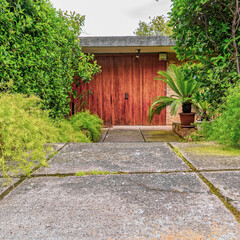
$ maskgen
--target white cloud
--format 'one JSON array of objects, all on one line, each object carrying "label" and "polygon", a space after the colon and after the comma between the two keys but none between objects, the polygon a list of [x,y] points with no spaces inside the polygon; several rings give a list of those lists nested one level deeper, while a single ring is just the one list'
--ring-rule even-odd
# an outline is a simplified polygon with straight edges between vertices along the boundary
[{"label": "white cloud", "polygon": [[139,20],[147,21],[149,16],[166,15],[170,10],[171,0],[160,0],[157,2],[154,0],[50,0],[55,8],[65,10],[71,11],[75,11],[83,15],[86,15],[86,20],[84,29],[86,33],[82,35],[99,36],[114,36],[133,35],[133,31],[137,28]]}]

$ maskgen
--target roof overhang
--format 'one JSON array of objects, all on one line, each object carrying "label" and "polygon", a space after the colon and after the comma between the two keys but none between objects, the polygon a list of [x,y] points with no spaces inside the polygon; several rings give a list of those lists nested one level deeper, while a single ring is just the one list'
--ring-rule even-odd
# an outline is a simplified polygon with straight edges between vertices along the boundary
[{"label": "roof overhang", "polygon": [[114,37],[80,37],[80,46],[82,46],[83,52],[90,53],[137,53],[140,48],[141,53],[148,53],[171,52],[175,52],[172,48],[176,44],[167,36],[118,36]]}]

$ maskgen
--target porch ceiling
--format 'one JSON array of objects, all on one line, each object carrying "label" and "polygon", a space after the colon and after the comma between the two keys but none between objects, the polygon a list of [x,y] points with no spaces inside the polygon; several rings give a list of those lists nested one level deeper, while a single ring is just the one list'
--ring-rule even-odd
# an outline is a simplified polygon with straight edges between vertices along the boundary
[{"label": "porch ceiling", "polygon": [[139,48],[141,51],[141,53],[150,53],[169,52],[176,52],[170,46],[158,47],[145,47],[138,46],[134,47],[82,47],[83,52],[88,53],[95,53],[93,54],[102,53],[100,54],[107,53],[111,54],[116,53],[121,53],[119,54],[126,53],[137,53]]}]

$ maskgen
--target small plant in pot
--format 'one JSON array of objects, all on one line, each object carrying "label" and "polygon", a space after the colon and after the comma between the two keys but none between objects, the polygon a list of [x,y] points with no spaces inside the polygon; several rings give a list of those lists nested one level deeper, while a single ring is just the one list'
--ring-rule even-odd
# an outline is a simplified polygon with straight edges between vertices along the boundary
[{"label": "small plant in pot", "polygon": [[194,123],[195,116],[195,112],[191,112],[192,106],[197,104],[196,100],[195,95],[198,91],[200,87],[200,85],[188,71],[189,67],[187,64],[178,68],[175,64],[171,64],[167,72],[163,71],[160,71],[157,73],[161,76],[154,78],[157,80],[161,80],[167,84],[174,92],[171,96],[160,96],[155,98],[152,104],[149,109],[148,116],[148,121],[151,122],[155,114],[160,114],[165,107],[170,106],[171,114],[176,115],[180,106],[182,105],[182,113],[179,113],[181,122],[181,125],[188,127],[193,126],[190,124]]}]

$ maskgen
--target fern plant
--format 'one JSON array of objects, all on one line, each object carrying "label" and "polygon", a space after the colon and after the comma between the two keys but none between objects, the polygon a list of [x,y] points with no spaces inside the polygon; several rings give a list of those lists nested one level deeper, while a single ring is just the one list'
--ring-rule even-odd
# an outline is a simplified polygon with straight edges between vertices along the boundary
[{"label": "fern plant", "polygon": [[160,96],[155,98],[152,104],[149,109],[148,114],[148,120],[150,124],[155,114],[160,114],[162,110],[168,106],[170,106],[171,112],[172,115],[176,115],[179,107],[181,104],[183,108],[183,112],[187,112],[187,108],[191,110],[191,106],[192,104],[196,105],[197,103],[194,94],[199,90],[200,84],[195,80],[193,76],[189,75],[187,69],[190,67],[187,65],[180,67],[175,66],[177,65],[171,64],[167,72],[163,71],[158,71],[159,76],[154,79],[156,80],[160,80],[166,83],[175,93],[170,96]]}]

